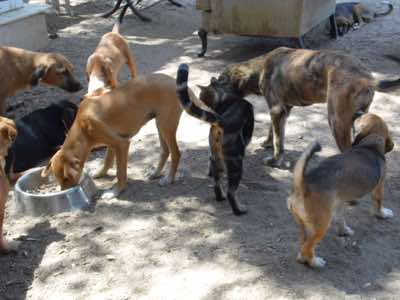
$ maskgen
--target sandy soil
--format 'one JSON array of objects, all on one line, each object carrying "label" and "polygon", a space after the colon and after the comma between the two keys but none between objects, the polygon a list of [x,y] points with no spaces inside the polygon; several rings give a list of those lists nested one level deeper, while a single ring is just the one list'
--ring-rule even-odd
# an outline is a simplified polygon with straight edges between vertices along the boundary
[{"label": "sandy soil", "polygon": [[[132,141],[129,169],[129,186],[118,199],[98,201],[90,211],[69,213],[52,216],[18,218],[12,214],[12,199],[11,195],[5,225],[7,239],[20,241],[19,253],[0,257],[0,299],[293,299],[400,299],[400,238],[399,169],[400,157],[398,147],[387,156],[388,168],[385,203],[397,215],[392,220],[381,221],[371,216],[369,196],[358,206],[349,209],[347,220],[356,233],[352,238],[338,238],[331,229],[317,250],[327,261],[326,270],[314,271],[294,261],[297,248],[297,228],[286,208],[286,198],[290,189],[292,171],[268,168],[259,162],[268,154],[260,146],[270,122],[265,101],[262,97],[248,97],[256,107],[256,130],[245,160],[245,172],[238,196],[249,205],[249,213],[241,217],[233,216],[228,203],[218,203],[213,199],[212,182],[207,176],[208,151],[207,146],[208,126],[184,114],[178,132],[179,145],[183,153],[179,180],[171,186],[159,187],[156,181],[147,181],[145,171],[156,163],[159,149],[154,123],[150,122]],[[191,64],[190,85],[205,84],[228,63],[242,61],[266,52],[282,44],[291,45],[288,41],[229,36],[210,36],[208,58],[198,59],[199,42],[195,31],[200,21],[192,0],[179,1],[186,3],[184,8],[177,8],[165,1],[143,11],[154,20],[147,24],[128,14],[121,29],[134,53],[140,74],[158,71],[174,76],[179,63],[184,62]],[[400,29],[399,7],[400,1],[396,0],[393,15],[378,19],[335,41],[325,37],[325,27],[321,25],[306,36],[307,47],[342,49],[362,59],[379,78],[400,75],[400,67],[381,57],[386,53],[399,53]],[[84,68],[86,60],[95,47],[101,35],[112,28],[113,20],[93,17],[111,6],[102,1],[74,2],[75,18],[63,16],[48,19],[59,28],[59,38],[51,41],[46,51],[62,51],[75,65],[78,76],[84,81]],[[319,159],[337,152],[326,121],[326,110],[323,104],[305,108],[295,108],[288,122],[286,149],[292,163],[309,142],[318,139],[324,147]],[[40,87],[10,99],[10,104],[17,107],[8,116],[20,117],[25,113],[66,97],[78,100],[80,95],[69,96],[59,90]],[[386,118],[396,143],[400,137],[400,112],[398,95],[377,93],[371,111]],[[100,164],[102,153],[95,153],[87,164],[87,169],[92,170]],[[95,181],[100,188],[110,187],[115,176]],[[128,73],[125,69],[120,79],[128,79]],[[380,7],[371,0],[370,5]]]}]

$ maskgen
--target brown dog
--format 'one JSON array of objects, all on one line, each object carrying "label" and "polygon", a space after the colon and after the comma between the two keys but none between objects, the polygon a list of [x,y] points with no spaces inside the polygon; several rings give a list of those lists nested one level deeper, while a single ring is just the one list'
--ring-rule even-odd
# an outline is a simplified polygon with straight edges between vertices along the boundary
[{"label": "brown dog", "polygon": [[36,86],[39,82],[51,86],[55,86],[70,92],[76,92],[82,89],[80,82],[74,77],[74,69],[72,64],[63,56],[57,53],[42,53],[29,51],[22,49],[10,47],[0,47],[0,67],[1,71],[0,76],[0,115],[4,115],[6,108],[6,98],[13,95],[19,90],[29,89],[34,86]]},{"label": "brown dog", "polygon": [[264,96],[269,106],[272,124],[269,130],[268,137],[262,146],[267,147],[273,146],[273,157],[267,158],[266,163],[272,166],[280,166],[284,157],[284,146],[285,124],[293,106],[306,106],[314,104],[327,102],[328,110],[328,121],[337,145],[342,152],[351,147],[351,130],[353,122],[353,115],[357,112],[367,112],[372,101],[375,90],[383,91],[400,85],[400,79],[392,81],[379,81],[373,78],[371,72],[365,67],[361,61],[342,52],[326,50],[318,51],[280,47],[267,54],[245,62],[228,66],[218,78],[220,82],[225,84],[226,90],[233,90],[237,95],[244,96],[251,93]]},{"label": "brown dog", "polygon": [[9,188],[9,183],[4,169],[5,165],[5,157],[7,156],[8,150],[15,139],[17,134],[15,123],[11,120],[0,116],[0,254],[8,253],[11,249],[3,237],[3,225],[5,213],[5,207],[8,196]]},{"label": "brown dog", "polygon": [[80,178],[84,164],[93,148],[99,144],[107,145],[108,149],[103,168],[99,171],[96,177],[104,176],[112,165],[115,155],[117,164],[117,183],[112,190],[103,194],[103,198],[110,198],[118,195],[126,185],[127,179],[127,169],[128,151],[130,140],[140,129],[145,124],[155,117],[158,130],[161,148],[161,153],[157,169],[150,177],[151,179],[159,177],[167,159],[170,153],[172,162],[169,174],[160,180],[160,184],[173,183],[180,158],[180,153],[176,139],[176,132],[182,111],[176,90],[175,79],[164,74],[155,74],[145,76],[126,82],[119,87],[108,92],[103,92],[100,96],[87,95],[81,103],[75,120],[62,147],[53,157],[41,174],[46,177],[52,171],[63,190],[77,184]]},{"label": "brown dog", "polygon": [[125,62],[128,66],[133,80],[137,75],[135,62],[128,45],[123,36],[119,34],[119,30],[120,22],[118,21],[114,26],[112,32],[106,33],[101,39],[95,51],[88,59],[86,69],[86,75],[89,83],[88,88],[88,93],[91,94],[97,89],[105,87],[116,88],[118,83],[118,74]]},{"label": "brown dog", "polygon": [[385,154],[394,148],[387,126],[383,120],[376,115],[367,113],[356,120],[357,133],[352,148],[341,154],[333,156],[319,163],[315,168],[306,171],[308,160],[312,157],[313,153],[321,149],[320,145],[314,141],[303,153],[296,165],[294,171],[293,190],[288,199],[288,208],[293,215],[300,228],[300,239],[301,247],[297,260],[313,267],[324,267],[325,261],[321,258],[314,255],[315,248],[325,235],[333,217],[337,222],[338,235],[352,235],[353,231],[347,226],[344,217],[344,212],[346,204],[371,192],[375,207],[375,216],[382,218],[388,218],[393,216],[393,212],[383,207],[385,172],[386,174]]}]

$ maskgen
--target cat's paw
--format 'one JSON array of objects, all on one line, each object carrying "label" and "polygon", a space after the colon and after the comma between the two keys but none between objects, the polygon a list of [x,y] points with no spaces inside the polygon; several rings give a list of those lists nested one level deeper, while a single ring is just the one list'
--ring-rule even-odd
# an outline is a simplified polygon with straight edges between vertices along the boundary
[{"label": "cat's paw", "polygon": [[161,186],[165,186],[173,183],[174,182],[173,178],[172,178],[169,176],[164,176],[159,180],[158,184]]},{"label": "cat's paw", "polygon": [[383,219],[392,218],[394,215],[393,211],[390,209],[382,207],[382,208],[375,213],[375,215],[379,218]]},{"label": "cat's paw", "polygon": [[107,200],[118,197],[120,195],[121,191],[117,186],[114,186],[114,187],[103,192],[100,199],[105,200]]}]

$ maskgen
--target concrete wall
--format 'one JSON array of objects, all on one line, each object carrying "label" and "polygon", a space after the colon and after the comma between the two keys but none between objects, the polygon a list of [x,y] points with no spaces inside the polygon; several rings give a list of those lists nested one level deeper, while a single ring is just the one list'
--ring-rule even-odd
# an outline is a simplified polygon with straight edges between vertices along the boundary
[{"label": "concrete wall", "polygon": [[32,4],[27,4],[22,8],[5,13],[0,14],[0,46],[10,46],[22,48],[30,50],[39,50],[45,48],[48,44],[48,37],[47,28],[45,20],[45,14],[48,10],[48,7],[44,5]]}]

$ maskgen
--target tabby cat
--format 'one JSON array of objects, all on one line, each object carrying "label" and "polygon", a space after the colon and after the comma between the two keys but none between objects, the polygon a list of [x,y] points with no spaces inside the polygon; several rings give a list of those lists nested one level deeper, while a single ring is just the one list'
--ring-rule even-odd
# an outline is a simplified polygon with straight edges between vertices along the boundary
[{"label": "tabby cat", "polygon": [[212,111],[206,111],[195,105],[190,99],[188,92],[187,84],[189,68],[186,64],[180,64],[177,75],[177,89],[180,101],[186,112],[193,116],[211,124],[209,136],[209,141],[211,153],[210,160],[210,173],[213,178],[215,183],[214,188],[216,200],[221,201],[225,199],[225,195],[222,186],[221,180],[225,170],[227,171],[228,185],[227,197],[235,215],[240,215],[247,212],[246,207],[238,202],[235,194],[241,180],[243,168],[243,160],[245,153],[245,149],[251,139],[254,126],[254,114],[252,104],[244,99],[231,94],[214,78],[211,79],[211,83],[206,87],[200,87],[201,91],[199,98]]}]

